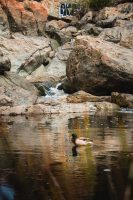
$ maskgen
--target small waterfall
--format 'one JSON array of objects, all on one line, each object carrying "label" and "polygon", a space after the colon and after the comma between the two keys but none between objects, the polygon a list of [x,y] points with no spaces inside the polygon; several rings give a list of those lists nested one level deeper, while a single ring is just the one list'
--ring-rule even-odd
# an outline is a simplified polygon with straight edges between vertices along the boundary
[{"label": "small waterfall", "polygon": [[48,89],[50,90],[47,90],[45,98],[49,98],[52,97],[57,98],[61,96],[66,95],[63,90],[59,90],[58,87],[62,84],[60,83],[59,83],[55,86],[57,87],[52,87]]}]

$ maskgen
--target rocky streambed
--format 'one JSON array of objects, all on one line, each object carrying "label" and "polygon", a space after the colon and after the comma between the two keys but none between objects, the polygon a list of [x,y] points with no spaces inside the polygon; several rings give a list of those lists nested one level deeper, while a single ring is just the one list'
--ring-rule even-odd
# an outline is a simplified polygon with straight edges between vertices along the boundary
[{"label": "rocky streambed", "polygon": [[[28,115],[35,114],[78,112],[109,112],[118,111],[120,107],[133,108],[133,17],[133,2],[126,2],[110,7],[106,7],[99,11],[94,11],[90,10],[80,19],[73,17],[69,19],[51,18],[48,13],[43,3],[25,1],[20,2],[13,0],[5,4],[4,0],[0,0],[0,115],[17,115],[24,114]],[[50,88],[55,86],[60,82],[59,90],[64,90],[66,94],[57,97],[53,96],[47,98],[46,95]],[[8,20],[10,16],[12,20]]]}]

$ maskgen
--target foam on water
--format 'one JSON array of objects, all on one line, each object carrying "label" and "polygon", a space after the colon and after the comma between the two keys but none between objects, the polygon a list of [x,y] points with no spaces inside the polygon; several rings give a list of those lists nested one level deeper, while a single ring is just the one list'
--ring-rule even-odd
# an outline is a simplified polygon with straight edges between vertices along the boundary
[{"label": "foam on water", "polygon": [[66,95],[63,90],[59,90],[58,87],[62,84],[60,83],[59,83],[55,86],[57,87],[51,87],[47,92],[47,96],[46,94],[45,98],[52,98],[50,97],[54,98],[52,97],[57,98],[61,96]]}]

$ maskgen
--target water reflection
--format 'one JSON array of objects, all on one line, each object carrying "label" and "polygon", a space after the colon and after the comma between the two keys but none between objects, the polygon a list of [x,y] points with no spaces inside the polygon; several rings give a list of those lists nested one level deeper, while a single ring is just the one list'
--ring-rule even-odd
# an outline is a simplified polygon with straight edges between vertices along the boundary
[{"label": "water reflection", "polygon": [[15,193],[13,189],[14,188],[9,187],[11,186],[4,185],[0,185],[0,200],[14,200],[14,197]]},{"label": "water reflection", "polygon": [[[26,117],[2,118],[0,120],[0,200],[40,200],[49,199],[60,200],[64,199],[71,200],[110,200],[114,199],[119,200],[129,200],[133,199],[133,120],[132,122],[133,114],[131,113],[119,113],[114,115],[102,115],[92,116],[77,114],[70,114],[65,116],[59,115],[50,115],[24,118]],[[93,147],[88,146],[82,147],[74,147],[71,141],[71,132],[76,132],[79,137],[89,137],[94,143]]]}]

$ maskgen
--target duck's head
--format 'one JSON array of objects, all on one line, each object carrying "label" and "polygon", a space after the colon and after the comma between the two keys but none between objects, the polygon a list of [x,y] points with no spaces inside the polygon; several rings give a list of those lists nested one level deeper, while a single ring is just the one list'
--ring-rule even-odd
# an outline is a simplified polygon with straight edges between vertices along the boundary
[{"label": "duck's head", "polygon": [[76,133],[72,133],[72,138],[73,140],[77,139],[77,134]]}]

